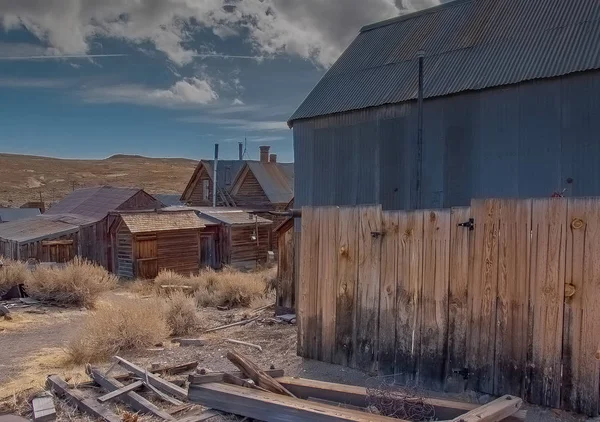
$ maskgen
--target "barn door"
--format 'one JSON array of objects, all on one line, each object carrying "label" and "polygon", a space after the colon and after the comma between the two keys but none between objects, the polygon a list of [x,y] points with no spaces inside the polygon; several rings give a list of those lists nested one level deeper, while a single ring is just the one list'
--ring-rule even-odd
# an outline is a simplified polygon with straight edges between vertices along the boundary
[{"label": "barn door", "polygon": [[140,236],[136,237],[136,249],[135,253],[136,263],[136,276],[143,279],[148,279],[155,278],[158,274],[157,245],[157,240],[156,235],[147,235],[145,236]]},{"label": "barn door", "polygon": [[200,267],[205,267],[216,268],[216,243],[214,234],[203,234],[200,238]]},{"label": "barn door", "polygon": [[41,262],[49,262],[64,263],[69,261],[74,258],[74,244],[73,240],[57,240],[53,241],[42,241],[42,247]]}]

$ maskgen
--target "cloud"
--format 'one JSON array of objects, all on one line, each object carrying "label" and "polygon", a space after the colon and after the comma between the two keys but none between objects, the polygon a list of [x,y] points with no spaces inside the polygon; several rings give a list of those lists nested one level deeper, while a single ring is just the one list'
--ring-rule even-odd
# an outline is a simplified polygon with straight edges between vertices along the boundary
[{"label": "cloud", "polygon": [[[241,58],[254,59],[284,54],[311,60],[320,66],[327,67],[333,63],[363,25],[411,11],[438,4],[439,0],[303,0],[150,0],[143,1],[119,0],[92,1],[88,0],[9,0],[0,2],[0,26],[6,30],[25,28],[45,44],[64,55],[76,55],[89,54],[93,40],[99,37],[119,39],[139,46],[149,43],[162,52],[174,63],[181,66],[192,62],[196,57]],[[199,52],[195,50],[193,41],[198,29],[208,29],[221,38],[243,36],[256,55],[240,56]]]},{"label": "cloud", "polygon": [[187,78],[177,82],[168,89],[154,89],[138,85],[124,85],[105,87],[91,88],[83,91],[82,95],[86,101],[94,103],[128,103],[142,105],[148,105],[162,107],[189,107],[205,105],[217,100],[219,96],[213,89],[207,80],[195,78]]},{"label": "cloud", "polygon": [[257,131],[288,131],[289,129],[286,122],[280,121],[272,121],[268,120],[264,121],[257,121],[245,119],[221,118],[216,118],[213,116],[188,116],[176,119],[179,121],[189,123],[197,123],[217,125],[224,129],[244,131],[252,132]]},{"label": "cloud", "polygon": [[237,98],[233,100],[231,104],[234,106],[242,106],[246,104],[241,100],[242,99]]}]

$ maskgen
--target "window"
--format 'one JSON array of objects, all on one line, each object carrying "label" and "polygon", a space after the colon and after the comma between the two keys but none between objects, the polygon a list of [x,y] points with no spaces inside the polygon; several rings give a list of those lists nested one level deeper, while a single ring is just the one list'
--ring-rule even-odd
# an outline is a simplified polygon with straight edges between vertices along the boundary
[{"label": "window", "polygon": [[210,180],[206,179],[202,181],[202,196],[204,201],[208,201],[210,199],[209,194],[209,181]]}]

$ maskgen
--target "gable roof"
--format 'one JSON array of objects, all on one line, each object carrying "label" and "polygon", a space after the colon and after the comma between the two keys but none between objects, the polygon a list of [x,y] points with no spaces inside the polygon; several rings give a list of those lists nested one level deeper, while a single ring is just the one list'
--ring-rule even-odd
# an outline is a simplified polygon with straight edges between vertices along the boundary
[{"label": "gable roof", "polygon": [[200,229],[206,226],[197,216],[195,212],[190,210],[190,211],[165,212],[161,211],[125,212],[120,213],[123,222],[127,227],[131,233],[140,233],[181,230]]},{"label": "gable roof", "polygon": [[424,50],[424,97],[428,98],[517,83],[534,79],[555,77],[581,71],[600,69],[600,2],[596,0],[456,0],[436,7],[364,27],[357,37],[321,80],[287,122],[291,126],[295,120],[407,101],[417,98],[418,72],[417,51]]},{"label": "gable roof", "polygon": [[294,196],[294,163],[265,162],[255,161],[248,161],[242,171],[240,171],[234,183],[234,193],[240,186],[248,171],[252,172],[269,200],[272,204],[288,203]]},{"label": "gable roof", "polygon": [[75,214],[100,220],[106,216],[109,212],[115,210],[125,202],[142,190],[138,188],[120,188],[108,186],[99,186],[101,187],[85,188],[76,190],[59,202],[50,208],[45,214]]},{"label": "gable roof", "polygon": [[[220,188],[225,190],[232,185],[239,172],[247,161],[241,160],[219,160],[217,166],[217,184]],[[201,160],[196,167],[181,197],[181,201],[185,201],[189,199],[194,188],[198,182],[198,177],[202,169],[206,169],[209,178],[212,182],[213,176],[214,160]]]},{"label": "gable roof", "polygon": [[0,223],[4,223],[23,219],[33,217],[41,214],[39,208],[0,208]]}]

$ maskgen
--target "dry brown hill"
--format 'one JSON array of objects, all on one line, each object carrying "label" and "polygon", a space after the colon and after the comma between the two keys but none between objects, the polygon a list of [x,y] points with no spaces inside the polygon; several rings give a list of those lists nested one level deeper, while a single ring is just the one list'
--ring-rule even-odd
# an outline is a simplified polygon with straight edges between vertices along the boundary
[{"label": "dry brown hill", "polygon": [[0,206],[18,206],[28,201],[38,201],[41,193],[44,201],[51,203],[61,199],[76,187],[86,187],[102,185],[109,185],[123,187],[140,187],[151,193],[167,193],[180,194],[191,176],[197,162],[192,160],[179,158],[151,158],[134,155],[117,155],[101,160],[62,159],[24,155],[0,154]]}]

